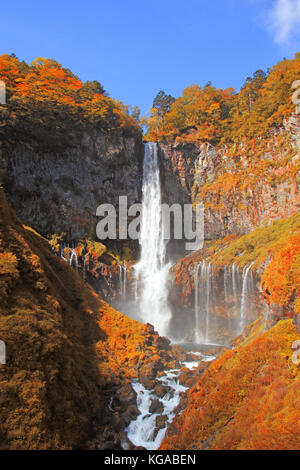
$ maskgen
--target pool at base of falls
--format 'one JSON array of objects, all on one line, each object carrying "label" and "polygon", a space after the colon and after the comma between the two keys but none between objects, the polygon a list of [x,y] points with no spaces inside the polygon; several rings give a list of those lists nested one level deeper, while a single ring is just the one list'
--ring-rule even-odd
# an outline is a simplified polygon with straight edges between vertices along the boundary
[{"label": "pool at base of falls", "polygon": [[[142,384],[137,381],[132,381],[132,386],[137,395],[137,406],[140,412],[137,418],[130,423],[126,430],[128,438],[136,447],[143,447],[148,450],[157,450],[165,436],[167,427],[175,417],[175,410],[180,402],[180,395],[189,388],[179,383],[179,377],[182,369],[172,369],[165,372],[165,374],[158,378],[157,382],[168,388],[168,392],[161,398],[156,395],[155,391],[146,389]],[[199,361],[183,362],[182,367],[193,369],[197,367],[201,361],[206,362],[213,360],[215,356],[205,356],[200,353],[196,353],[199,357]],[[152,400],[159,399],[163,406],[163,411],[160,413],[150,413],[150,408]],[[160,416],[165,416],[165,426],[160,429],[157,428],[156,419]]]}]

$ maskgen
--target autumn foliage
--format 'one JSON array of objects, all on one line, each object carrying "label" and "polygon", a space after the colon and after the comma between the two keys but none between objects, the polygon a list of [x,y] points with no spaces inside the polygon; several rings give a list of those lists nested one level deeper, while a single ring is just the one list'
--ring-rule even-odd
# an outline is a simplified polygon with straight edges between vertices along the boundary
[{"label": "autumn foliage", "polygon": [[75,139],[85,130],[93,128],[104,132],[116,132],[128,135],[136,135],[140,133],[137,121],[138,112],[136,108],[132,110],[109,96],[98,82],[94,81],[84,83],[68,69],[52,59],[38,58],[29,65],[18,60],[14,55],[0,55],[0,80],[5,81],[7,93],[7,107],[0,110],[0,139],[4,140],[3,126],[5,125],[5,139],[14,139],[18,137],[23,142],[36,142],[43,148],[55,147],[59,145],[63,147],[70,145],[70,140]]},{"label": "autumn foliage", "polygon": [[175,419],[167,432],[167,436],[160,447],[164,450],[190,449],[239,450],[298,450],[300,445],[299,396],[300,372],[291,362],[292,353],[291,346],[293,341],[300,338],[299,334],[291,320],[283,320],[268,331],[244,345],[229,351],[218,358],[205,372],[188,394],[188,405],[181,415]]},{"label": "autumn foliage", "polygon": [[300,77],[300,60],[297,54],[294,59],[281,61],[270,69],[267,74],[261,70],[256,71],[252,77],[248,77],[244,85],[237,94],[233,88],[224,89],[217,89],[209,83],[203,87],[194,84],[185,88],[181,96],[172,102],[166,112],[162,115],[156,107],[151,108],[149,118],[144,119],[149,128],[145,137],[147,141],[190,142],[198,143],[202,141],[209,141],[213,143],[229,143],[245,137],[251,138],[266,135],[271,129],[280,127],[284,118],[290,116],[294,109],[291,97],[293,93],[292,83]]}]

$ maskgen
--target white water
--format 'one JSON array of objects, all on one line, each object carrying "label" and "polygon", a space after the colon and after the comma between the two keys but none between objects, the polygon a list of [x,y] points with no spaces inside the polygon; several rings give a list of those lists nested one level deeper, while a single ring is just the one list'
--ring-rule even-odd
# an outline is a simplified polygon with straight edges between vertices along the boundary
[{"label": "white water", "polygon": [[127,281],[127,268],[125,262],[123,262],[123,265],[119,264],[119,279],[120,289],[120,293],[122,300],[126,300],[126,295],[127,289],[126,285]]},{"label": "white water", "polygon": [[237,305],[237,287],[238,269],[235,263],[233,263],[232,266],[232,289],[234,305],[234,312],[235,316],[237,312],[236,303]]},{"label": "white water", "polygon": [[198,286],[199,280],[198,282],[199,269],[201,266],[201,264],[197,264],[194,270],[194,282],[195,302],[195,334],[194,338],[196,344],[201,342],[200,336],[199,317],[199,284]]},{"label": "white water", "polygon": [[141,260],[135,265],[136,287],[136,297],[138,304],[140,318],[144,323],[148,322],[154,325],[161,335],[165,335],[171,318],[171,312],[168,305],[168,274],[170,265],[165,263],[166,245],[163,234],[163,230],[161,204],[161,194],[159,172],[157,149],[157,144],[153,143],[149,143],[145,145],[145,152],[143,168],[142,209],[141,234],[140,240],[141,248]]},{"label": "white water", "polygon": [[83,269],[83,278],[85,281],[86,277],[86,264],[88,255],[87,252],[84,256]]},{"label": "white water", "polygon": [[76,270],[78,270],[78,259],[77,254],[75,250],[76,249],[72,249],[71,251],[71,255],[69,261],[70,266],[73,266],[73,262],[75,265]]},{"label": "white water", "polygon": [[[156,396],[154,390],[147,390],[140,382],[132,382],[132,386],[137,394],[137,404],[140,414],[136,419],[131,422],[126,430],[129,440],[136,446],[141,446],[149,450],[156,450],[160,445],[166,433],[167,425],[171,423],[175,416],[174,410],[178,405],[180,401],[180,395],[188,388],[179,384],[180,368],[167,371],[162,377],[156,379],[164,385],[170,387],[170,391],[166,393],[164,397],[160,398]],[[160,413],[155,413],[151,414],[149,411],[151,404],[151,400],[159,398],[163,405],[163,411],[161,414],[167,416],[167,420],[163,429],[158,430],[155,436],[156,418]],[[181,365],[190,369],[197,367],[201,361],[210,361],[214,359],[214,356],[205,356],[201,355],[198,362],[185,362]]]},{"label": "white water", "polygon": [[241,301],[240,322],[240,332],[242,332],[246,325],[245,323],[246,319],[247,302],[248,298],[248,285],[249,273],[251,268],[254,263],[253,261],[249,266],[245,266],[243,270],[242,279],[242,286]]},{"label": "white water", "polygon": [[210,310],[209,312],[210,306],[210,292],[211,276],[211,272],[210,274],[211,268],[211,263],[209,262],[208,266],[203,269],[205,269],[206,283],[206,319],[205,338],[205,343],[209,343],[209,326]]},{"label": "white water", "polygon": [[[202,262],[194,267],[194,277],[195,303],[194,307],[195,323],[195,332],[194,337],[197,344],[201,343],[210,344],[210,320],[212,305],[214,300],[213,291],[214,286],[213,281],[213,276],[211,276],[211,263]],[[202,333],[200,327],[199,310],[202,317]],[[198,274],[200,269],[200,275]]]}]

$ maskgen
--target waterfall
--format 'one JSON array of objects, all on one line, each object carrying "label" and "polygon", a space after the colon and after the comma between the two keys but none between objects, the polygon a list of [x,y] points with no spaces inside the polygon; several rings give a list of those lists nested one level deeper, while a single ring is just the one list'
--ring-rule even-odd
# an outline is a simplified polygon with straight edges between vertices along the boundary
[{"label": "waterfall", "polygon": [[200,338],[199,327],[199,287],[198,285],[199,281],[198,277],[199,273],[199,268],[203,266],[202,265],[201,263],[195,266],[194,271],[194,282],[195,302],[195,332],[194,336],[195,340],[195,343],[199,343],[201,342]]},{"label": "waterfall", "polygon": [[168,277],[169,265],[165,263],[166,245],[163,234],[163,229],[161,205],[161,194],[159,172],[157,149],[157,144],[148,142],[145,146],[145,153],[143,167],[142,208],[141,233],[140,235],[141,253],[141,257],[139,262],[135,266],[135,273],[137,285],[137,294],[139,313],[142,321],[152,323],[160,334],[166,334],[168,325],[171,315],[167,300],[168,296]]},{"label": "waterfall", "polygon": [[225,304],[227,304],[230,300],[230,272],[229,267],[225,265],[224,268],[224,292]]},{"label": "waterfall", "polygon": [[88,254],[87,253],[84,255],[83,270],[83,278],[85,281],[86,277],[86,263]]},{"label": "waterfall", "polygon": [[73,259],[75,262],[75,268],[78,269],[78,259],[75,249],[72,249],[71,251],[71,255],[69,261],[69,263],[72,267],[73,263]]},{"label": "waterfall", "polygon": [[246,314],[247,308],[248,294],[249,296],[248,289],[248,275],[252,266],[255,263],[253,262],[249,265],[244,267],[242,277],[242,285],[241,300],[240,321],[240,332],[242,332],[245,326]]},{"label": "waterfall", "polygon": [[240,313],[240,298],[241,292],[239,291],[240,287],[239,279],[240,275],[239,269],[235,262],[232,265],[232,286],[233,306],[233,313],[235,317],[238,317]]},{"label": "waterfall", "polygon": [[64,251],[62,247],[60,250],[60,256],[64,261],[68,262],[68,261],[64,255]]},{"label": "waterfall", "polygon": [[125,262],[123,262],[123,299],[126,300],[126,291],[127,275],[127,267]]},{"label": "waterfall", "polygon": [[207,259],[202,261],[198,264],[194,264],[192,273],[194,282],[194,319],[193,324],[195,328],[194,335],[194,341],[198,343],[211,344],[217,341],[219,332],[223,330],[227,336],[226,329],[230,333],[240,334],[247,324],[254,320],[257,314],[257,293],[252,270],[253,263],[246,265],[243,270],[239,269],[237,263],[225,266],[223,270],[215,271],[213,263]]},{"label": "waterfall", "polygon": [[126,291],[127,273],[127,269],[126,264],[127,263],[123,262],[123,265],[119,264],[119,276],[120,292],[121,298],[124,300],[126,300]]},{"label": "waterfall", "polygon": [[210,306],[210,294],[211,294],[210,290],[211,278],[210,280],[211,272],[211,262],[209,262],[207,266],[205,265],[206,288],[206,312],[205,333],[205,343],[209,343],[209,326]]},{"label": "waterfall", "polygon": [[[214,307],[214,295],[213,291],[214,287],[211,276],[211,262],[207,263],[203,260],[201,263],[196,265],[194,269],[194,283],[195,299],[194,303],[195,327],[195,332],[194,337],[196,343],[209,343],[209,335],[210,323],[211,307]],[[202,332],[200,332],[199,310],[202,318],[201,323],[201,328]]]},{"label": "waterfall", "polygon": [[234,301],[236,301],[237,295],[237,291],[236,274],[236,269],[237,271],[236,265],[234,262],[232,265],[232,286]]},{"label": "waterfall", "polygon": [[[196,343],[209,343],[209,336],[211,307],[213,306],[214,298],[213,291],[214,287],[211,276],[211,262],[207,263],[204,261],[196,265],[194,269],[194,276],[195,304],[194,309],[195,307],[195,333],[194,335]],[[201,328],[202,332],[200,333],[199,310],[201,313]],[[200,275],[198,274],[200,269]]]}]

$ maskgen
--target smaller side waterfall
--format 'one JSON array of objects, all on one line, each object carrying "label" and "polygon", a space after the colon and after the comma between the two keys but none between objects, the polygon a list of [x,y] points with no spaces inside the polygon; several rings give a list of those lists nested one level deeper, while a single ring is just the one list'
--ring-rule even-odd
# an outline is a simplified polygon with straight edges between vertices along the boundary
[{"label": "smaller side waterfall", "polygon": [[237,297],[237,278],[236,280],[237,272],[237,268],[235,263],[233,263],[232,266],[232,287],[234,299],[235,301]]},{"label": "smaller side waterfall", "polygon": [[60,256],[64,261],[68,262],[68,261],[65,256],[64,254],[64,250],[62,247],[60,250]]},{"label": "smaller side waterfall", "polygon": [[210,290],[211,284],[211,262],[209,262],[207,266],[205,264],[205,271],[204,269],[206,280],[206,312],[205,333],[205,343],[209,343],[209,333],[210,313],[210,306],[211,288]]},{"label": "smaller side waterfall", "polygon": [[250,265],[246,265],[243,270],[242,279],[242,285],[241,300],[240,321],[240,332],[242,332],[245,327],[246,313],[248,301],[249,291],[248,293],[249,287],[249,277],[250,269],[254,263],[253,261]]},{"label": "smaller side waterfall", "polygon": [[253,263],[249,264],[240,270],[236,262],[223,268],[215,269],[215,265],[206,259],[201,262],[194,265],[192,273],[194,282],[194,320],[192,324],[194,328],[192,337],[195,343],[213,344],[225,341],[241,333],[245,326],[257,318],[258,298],[258,293],[254,281],[254,274],[252,270]]},{"label": "smaller side waterfall", "polygon": [[86,264],[88,255],[87,252],[84,256],[83,267],[83,278],[85,281],[86,277]]},{"label": "smaller side waterfall", "polygon": [[195,295],[194,304],[195,326],[194,338],[196,343],[204,343],[208,344],[210,340],[210,317],[214,310],[214,295],[213,290],[214,286],[211,274],[211,262],[207,263],[204,261],[196,265],[194,269],[194,285]]},{"label": "smaller side waterfall", "polygon": [[120,293],[120,297],[123,299],[121,300],[126,300],[126,296],[127,288],[126,283],[127,285],[127,267],[125,262],[122,263],[124,264],[119,264],[119,275]]},{"label": "smaller side waterfall", "polygon": [[199,269],[201,266],[201,264],[197,264],[195,268],[194,269],[194,282],[195,302],[195,307],[194,305],[195,311],[195,332],[194,339],[195,343],[199,343],[201,342],[200,337],[199,314],[199,284],[198,286],[199,281],[198,279],[199,273]]},{"label": "smaller side waterfall", "polygon": [[69,259],[69,263],[72,267],[74,264],[77,271],[78,269],[78,259],[77,254],[75,250],[76,249],[72,249],[71,251],[71,255]]}]

